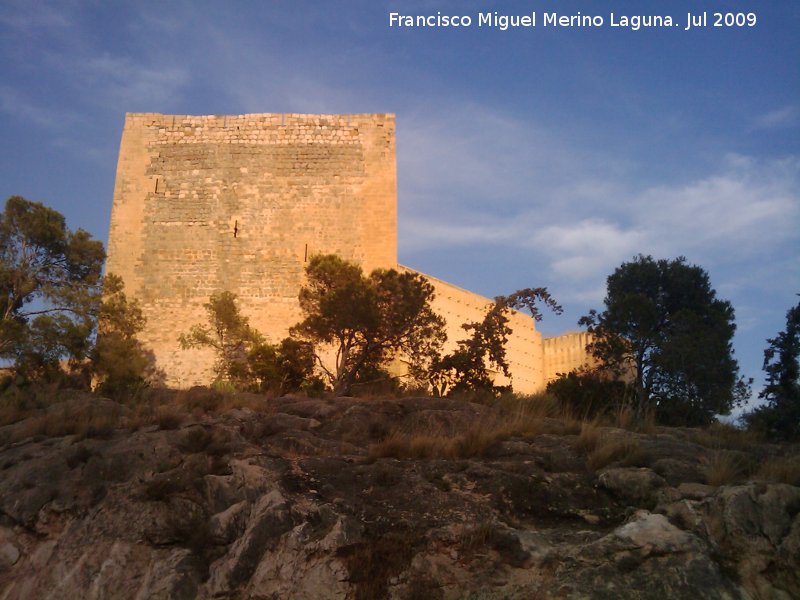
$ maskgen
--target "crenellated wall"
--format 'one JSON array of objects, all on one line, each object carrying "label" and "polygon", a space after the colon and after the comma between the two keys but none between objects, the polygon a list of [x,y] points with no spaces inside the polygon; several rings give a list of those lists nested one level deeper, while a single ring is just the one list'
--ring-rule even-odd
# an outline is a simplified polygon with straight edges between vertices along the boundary
[{"label": "crenellated wall", "polygon": [[586,332],[570,332],[562,335],[543,339],[543,380],[545,384],[557,378],[558,374],[564,374],[583,367],[592,367],[596,365],[596,361],[587,353],[586,348],[591,340],[591,335]]}]

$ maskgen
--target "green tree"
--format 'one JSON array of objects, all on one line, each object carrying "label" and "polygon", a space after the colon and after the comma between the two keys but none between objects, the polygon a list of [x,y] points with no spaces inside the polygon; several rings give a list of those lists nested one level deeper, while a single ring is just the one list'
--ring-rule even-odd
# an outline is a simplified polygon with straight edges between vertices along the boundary
[{"label": "green tree", "polygon": [[672,260],[655,260],[650,256],[639,256],[619,267],[608,277],[604,312],[593,311],[579,320],[595,337],[589,348],[593,355],[619,375],[632,374],[635,393],[635,416],[641,420],[650,411],[654,411],[659,422],[669,424],[706,425],[713,421],[716,414],[728,414],[748,393],[747,382],[738,377],[738,364],[733,357],[732,340],[735,329],[733,308],[729,302],[718,299],[705,270],[695,265],[689,265],[683,257]]},{"label": "green tree", "polygon": [[[444,341],[443,321],[430,307],[434,289],[420,274],[377,269],[366,278],[360,267],[333,255],[318,255],[311,258],[306,269],[307,283],[300,291],[299,298],[304,320],[292,328],[291,333],[314,343],[316,359],[337,394],[348,395],[354,382],[362,370],[384,364],[388,358],[402,354],[408,361],[411,373],[420,373]],[[335,353],[334,365],[325,364],[322,350],[324,346],[332,346]]]},{"label": "green tree", "polygon": [[766,385],[758,396],[767,402],[745,416],[745,420],[752,429],[760,430],[775,438],[795,441],[800,439],[800,302],[786,313],[786,328],[775,337],[767,340],[769,346],[765,349],[763,368],[766,374]]},{"label": "green tree", "polygon": [[135,392],[150,383],[157,382],[163,377],[156,368],[153,353],[145,349],[136,337],[143,329],[146,322],[138,302],[127,298],[121,278],[112,274],[104,276],[102,301],[98,313],[97,338],[90,354],[89,370],[98,384],[98,390],[113,397],[123,397]]},{"label": "green tree", "polygon": [[542,303],[557,314],[562,313],[562,308],[550,295],[546,288],[526,288],[507,296],[497,296],[482,321],[462,324],[462,328],[471,333],[470,337],[458,341],[456,349],[449,354],[435,359],[430,369],[429,379],[434,390],[439,395],[452,394],[471,391],[483,391],[495,395],[507,390],[506,387],[496,385],[492,376],[492,371],[501,373],[510,378],[510,372],[506,357],[506,346],[511,329],[508,324],[509,320],[508,313],[512,310],[527,310],[537,322],[543,318],[537,304]]},{"label": "green tree", "polygon": [[75,364],[85,359],[90,350],[101,293],[101,271],[105,255],[102,244],[80,229],[72,233],[66,226],[64,217],[53,209],[17,196],[9,198],[0,217],[0,358],[13,359],[18,370],[32,375],[57,372],[60,361],[66,358]]},{"label": "green tree", "polygon": [[208,325],[195,324],[187,334],[183,334],[178,338],[182,348],[207,347],[211,348],[216,352],[215,373],[218,381],[226,381],[236,384],[249,384],[251,377],[248,361],[248,354],[256,347],[263,344],[264,340],[260,333],[250,327],[248,318],[241,314],[236,302],[236,295],[227,291],[214,293],[204,306],[208,315]]},{"label": "green tree", "polygon": [[285,337],[278,345],[263,343],[255,345],[248,354],[247,362],[253,389],[263,392],[271,391],[281,395],[302,390],[309,386],[314,387],[314,371],[315,363],[313,347],[312,343]]}]

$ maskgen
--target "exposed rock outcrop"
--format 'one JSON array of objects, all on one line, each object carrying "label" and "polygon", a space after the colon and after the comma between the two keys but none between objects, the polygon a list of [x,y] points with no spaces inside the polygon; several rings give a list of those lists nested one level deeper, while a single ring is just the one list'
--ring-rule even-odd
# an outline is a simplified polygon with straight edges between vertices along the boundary
[{"label": "exposed rock outcrop", "polygon": [[541,431],[500,436],[471,450],[466,436],[456,452],[408,459],[391,458],[369,449],[393,433],[426,431],[453,432],[491,421],[490,409],[480,405],[429,398],[378,400],[284,398],[270,401],[268,413],[236,408],[217,416],[191,416],[175,429],[113,429],[98,436],[20,437],[25,421],[0,430],[0,572],[0,599],[342,598],[452,599],[469,598],[732,598],[800,598],[800,487],[756,481],[714,488],[696,480],[708,451],[681,435],[624,433],[650,452],[650,467],[629,467],[623,458],[594,472],[572,434],[545,424]]}]

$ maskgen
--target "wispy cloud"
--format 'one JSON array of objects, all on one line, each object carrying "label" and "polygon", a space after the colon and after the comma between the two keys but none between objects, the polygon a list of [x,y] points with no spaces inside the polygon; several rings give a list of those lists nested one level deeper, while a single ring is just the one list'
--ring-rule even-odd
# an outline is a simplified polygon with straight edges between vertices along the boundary
[{"label": "wispy cloud", "polygon": [[625,228],[617,224],[597,219],[587,219],[568,224],[545,226],[534,233],[531,239],[524,242],[527,246],[541,250],[550,258],[551,269],[560,276],[575,280],[583,279],[608,269],[609,265],[616,264],[636,253],[644,241],[645,234],[633,228]]},{"label": "wispy cloud", "polygon": [[37,2],[35,6],[31,3],[26,1],[12,1],[4,2],[0,10],[0,23],[10,30],[29,35],[39,30],[67,29],[73,25],[70,8],[71,2],[62,2],[58,4],[53,4],[45,2]]},{"label": "wispy cloud", "polygon": [[128,57],[106,54],[86,60],[83,64],[75,64],[70,67],[72,72],[82,79],[89,88],[95,91],[94,102],[107,105],[132,107],[128,110],[135,110],[139,107],[158,106],[177,102],[182,87],[189,81],[189,73],[185,68],[172,64],[163,65],[137,62]]},{"label": "wispy cloud", "polygon": [[794,105],[789,105],[768,112],[757,117],[755,123],[757,129],[772,129],[796,127],[800,122],[800,109]]},{"label": "wispy cloud", "polygon": [[61,128],[74,120],[65,111],[42,105],[28,96],[25,92],[8,85],[0,85],[0,111],[11,117],[16,121],[27,122],[46,129]]},{"label": "wispy cloud", "polygon": [[635,158],[591,148],[573,148],[546,125],[463,107],[461,113],[439,114],[440,121],[430,126],[427,117],[398,130],[400,192],[400,243],[406,254],[461,247],[485,247],[488,252],[502,252],[502,247],[527,249],[544,272],[567,288],[566,296],[575,301],[601,300],[603,278],[622,262],[641,252],[665,258],[683,255],[707,268],[726,269],[735,274],[736,267],[756,269],[749,277],[750,284],[764,273],[775,263],[797,260],[789,249],[800,245],[800,157],[756,159],[736,154],[723,155],[710,162],[705,176],[681,176],[680,172],[660,181],[637,181]]}]

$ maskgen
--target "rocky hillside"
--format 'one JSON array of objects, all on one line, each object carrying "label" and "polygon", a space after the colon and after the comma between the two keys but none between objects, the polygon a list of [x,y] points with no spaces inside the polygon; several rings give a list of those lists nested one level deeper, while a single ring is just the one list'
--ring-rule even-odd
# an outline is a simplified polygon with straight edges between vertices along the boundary
[{"label": "rocky hillside", "polygon": [[201,389],[130,408],[89,396],[75,397],[26,413],[26,418],[0,428],[0,599],[388,598],[407,599],[659,598],[784,599],[800,597],[800,489],[791,448],[757,444],[727,431],[656,429],[644,433],[545,416],[547,412],[521,402],[493,408],[460,401],[425,398],[373,400],[239,397],[237,402]]}]

